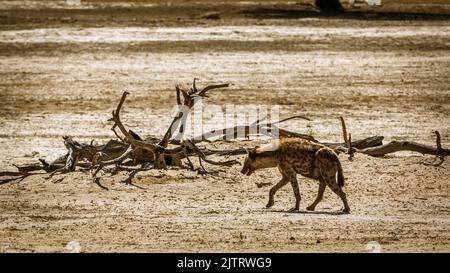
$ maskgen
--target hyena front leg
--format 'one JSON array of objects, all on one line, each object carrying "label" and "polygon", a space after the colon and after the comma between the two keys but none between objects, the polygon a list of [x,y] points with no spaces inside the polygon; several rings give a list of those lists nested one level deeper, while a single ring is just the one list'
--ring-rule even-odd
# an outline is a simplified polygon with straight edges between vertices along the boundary
[{"label": "hyena front leg", "polygon": [[297,179],[297,175],[295,171],[293,170],[289,170],[286,174],[292,186],[295,197],[295,207],[289,210],[291,212],[298,211],[300,206],[301,196],[300,197],[299,187]]},{"label": "hyena front leg", "polygon": [[266,206],[266,208],[269,208],[273,206],[274,202],[274,196],[278,190],[284,186],[289,182],[288,177],[283,174],[283,176],[281,180],[275,185],[270,189],[269,194],[269,200]]},{"label": "hyena front leg", "polygon": [[315,208],[320,201],[322,201],[324,193],[325,190],[327,185],[325,181],[323,179],[319,179],[319,187],[318,194],[315,200],[311,205],[307,207],[307,210],[312,211],[316,210],[315,209]]}]

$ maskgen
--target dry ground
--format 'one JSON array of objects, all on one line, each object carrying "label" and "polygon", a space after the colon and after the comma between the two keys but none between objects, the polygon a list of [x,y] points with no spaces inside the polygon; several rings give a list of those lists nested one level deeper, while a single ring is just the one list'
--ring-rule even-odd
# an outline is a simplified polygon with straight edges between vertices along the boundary
[{"label": "dry ground", "polygon": [[[284,124],[285,128],[311,134],[323,141],[341,141],[338,116],[345,116],[354,139],[383,134],[387,141],[408,139],[430,144],[434,142],[433,130],[439,129],[445,146],[450,146],[450,19],[443,17],[400,18],[395,17],[351,18],[317,17],[308,14],[279,11],[279,4],[272,13],[258,13],[261,7],[275,9],[269,2],[262,5],[246,3],[160,6],[145,0],[145,8],[114,3],[102,4],[92,0],[81,8],[67,9],[61,4],[28,1],[25,9],[15,1],[0,1],[0,170],[13,170],[12,164],[35,162],[39,158],[53,159],[65,152],[61,136],[68,134],[81,141],[105,141],[113,136],[107,119],[124,89],[131,92],[123,113],[123,122],[142,135],[162,135],[171,120],[168,114],[175,100],[174,85],[200,77],[200,83],[229,82],[233,84],[227,91],[214,93],[207,101],[210,105],[237,104],[280,105],[282,118],[297,113],[313,118],[313,122],[295,121]],[[46,180],[44,175],[29,177],[21,182],[0,185],[0,252],[67,251],[66,246],[70,241],[79,241],[82,251],[229,251],[359,252],[367,250],[367,242],[375,241],[381,244],[382,251],[450,251],[450,163],[446,162],[440,167],[426,166],[434,157],[402,153],[380,159],[359,155],[352,161],[341,155],[352,214],[337,215],[342,203],[328,189],[315,214],[303,210],[314,198],[319,184],[301,178],[302,213],[287,213],[295,199],[289,186],[279,192],[273,210],[264,209],[269,187],[257,188],[255,182],[275,182],[280,178],[277,170],[266,170],[244,178],[237,167],[228,169],[217,178],[176,170],[141,172],[132,181],[143,189],[119,183],[127,174],[104,178],[102,183],[111,190],[106,191],[91,182],[88,174],[78,172]],[[222,11],[222,20],[199,20],[198,15],[212,10]],[[255,140],[250,142],[220,144],[221,147],[249,147],[264,140]]]}]

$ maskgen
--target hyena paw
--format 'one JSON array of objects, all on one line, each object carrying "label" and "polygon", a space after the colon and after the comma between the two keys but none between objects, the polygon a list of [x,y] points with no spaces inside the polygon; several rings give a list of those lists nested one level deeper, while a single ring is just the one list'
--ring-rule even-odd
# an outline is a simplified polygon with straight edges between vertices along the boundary
[{"label": "hyena paw", "polygon": [[297,207],[293,207],[295,208],[292,208],[288,211],[290,212],[294,212],[299,211],[299,208]]},{"label": "hyena paw", "polygon": [[315,209],[315,207],[311,205],[306,208],[308,211],[314,211]]},{"label": "hyena paw", "polygon": [[344,208],[343,210],[342,208],[342,213],[346,214],[350,214],[350,208]]},{"label": "hyena paw", "polygon": [[270,201],[266,204],[266,208],[269,208],[273,206],[274,205],[274,201]]}]

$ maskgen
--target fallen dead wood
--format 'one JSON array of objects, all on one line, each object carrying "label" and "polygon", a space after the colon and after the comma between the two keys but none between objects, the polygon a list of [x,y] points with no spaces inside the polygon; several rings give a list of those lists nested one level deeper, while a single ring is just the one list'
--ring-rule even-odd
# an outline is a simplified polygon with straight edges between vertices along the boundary
[{"label": "fallen dead wood", "polygon": [[[204,142],[225,141],[229,141],[234,140],[240,137],[244,138],[249,139],[252,132],[258,135],[263,135],[268,136],[273,138],[284,137],[295,137],[302,138],[313,141],[318,142],[312,136],[288,131],[277,127],[276,125],[290,120],[297,119],[302,119],[310,121],[310,119],[306,117],[296,115],[298,116],[292,116],[276,122],[270,123],[263,123],[266,118],[258,120],[253,123],[249,125],[239,125],[232,127],[225,128],[217,130],[212,130],[202,134],[189,140],[194,143]],[[170,142],[174,144],[179,144],[179,142]]]},{"label": "fallen dead wood", "polygon": [[[351,145],[351,147],[358,149],[363,149],[371,147],[379,146],[383,144],[382,142],[384,138],[383,136],[373,136],[364,139],[352,141],[350,141]],[[334,149],[342,149],[340,148],[345,147],[346,148],[342,151],[348,152],[347,151],[348,144],[345,142],[338,143],[320,142],[324,145]]]},{"label": "fallen dead wood", "polygon": [[[211,85],[204,88],[200,91],[196,88],[196,80],[194,77],[193,85],[191,90],[187,91],[183,89],[180,85],[176,86],[176,92],[177,104],[179,108],[179,112],[177,113],[162,139],[158,144],[163,147],[167,147],[172,136],[176,129],[179,127],[179,134],[176,139],[180,139],[183,137],[185,128],[184,127],[185,121],[189,112],[196,102],[196,98],[201,97],[207,97],[207,92],[211,90],[216,89],[224,88],[229,86],[229,84],[225,84]],[[181,101],[180,93],[183,97],[183,104]]]},{"label": "fallen dead wood", "polygon": [[[210,159],[198,148],[194,142],[183,141],[175,145],[168,146],[175,131],[179,126],[179,140],[184,135],[183,121],[195,103],[197,97],[206,97],[209,91],[230,86],[226,84],[210,85],[198,91],[195,79],[192,88],[188,90],[183,89],[179,84],[176,88],[177,102],[180,110],[161,139],[150,138],[144,140],[134,132],[127,129],[120,117],[120,113],[129,92],[124,92],[109,121],[113,122],[112,130],[117,139],[112,139],[104,145],[96,145],[77,142],[69,136],[62,137],[68,152],[53,162],[49,163],[44,160],[40,160],[40,164],[30,164],[17,167],[18,172],[1,172],[0,176],[9,178],[1,181],[14,181],[42,171],[49,173],[51,178],[55,174],[75,171],[77,167],[91,171],[94,183],[99,183],[99,179],[95,176],[101,171],[114,171],[125,168],[121,166],[129,166],[146,165],[144,169],[155,168],[165,168],[169,166],[186,167],[195,169],[188,156],[198,156],[202,173],[207,173],[201,161],[214,165],[229,166],[240,163],[234,160],[216,161]],[[183,166],[182,158],[188,161],[187,166]],[[114,165],[114,168],[105,168],[109,165]],[[115,131],[118,127],[119,132]]]},{"label": "fallen dead wood", "polygon": [[446,156],[450,155],[450,150],[442,148],[441,141],[440,133],[437,131],[434,132],[436,136],[436,147],[418,143],[413,141],[392,141],[388,143],[371,147],[357,147],[351,142],[350,133],[348,133],[349,138],[347,138],[347,130],[345,122],[343,117],[340,117],[344,139],[345,144],[346,143],[345,147],[341,146],[336,148],[347,153],[352,157],[355,152],[360,153],[375,157],[381,157],[390,154],[402,151],[418,152],[422,154],[435,155],[439,158],[440,162],[436,165],[442,164]]},{"label": "fallen dead wood", "polygon": [[388,143],[381,146],[373,147],[364,149],[356,150],[357,152],[376,157],[384,156],[384,155],[401,151],[408,151],[417,152],[423,154],[436,155],[441,157],[446,156],[450,153],[450,150],[442,148],[440,152],[438,148],[418,143],[411,141],[392,141]]},{"label": "fallen dead wood", "polygon": [[[239,163],[236,159],[216,161],[208,156],[233,156],[245,154],[246,150],[242,148],[225,150],[207,148],[198,144],[216,141],[239,141],[240,137],[248,138],[253,134],[266,136],[274,138],[291,137],[301,138],[316,142],[318,141],[312,136],[286,130],[278,127],[284,122],[295,119],[311,120],[303,116],[292,116],[276,122],[267,123],[265,118],[248,125],[241,125],[207,132],[191,139],[184,139],[186,118],[198,98],[208,97],[208,92],[217,89],[228,87],[228,84],[209,85],[199,91],[196,85],[196,78],[193,82],[191,89],[185,89],[180,85],[176,85],[176,102],[178,106],[178,111],[162,138],[154,137],[143,138],[136,133],[126,128],[120,117],[120,113],[127,97],[131,93],[125,91],[122,95],[118,104],[109,121],[113,122],[112,130],[116,138],[110,140],[104,144],[94,145],[94,140],[89,143],[81,143],[68,136],[62,137],[68,152],[50,163],[40,159],[40,163],[36,163],[19,166],[14,165],[18,171],[0,172],[0,177],[8,177],[0,181],[1,184],[13,181],[19,181],[31,175],[41,173],[49,173],[48,178],[60,173],[72,172],[78,169],[91,172],[93,182],[106,189],[100,182],[99,173],[109,173],[114,174],[120,171],[129,172],[129,176],[124,182],[129,185],[136,172],[154,169],[164,169],[169,167],[180,168],[186,168],[204,174],[209,174],[202,162],[214,165],[229,167]],[[436,130],[436,147],[425,145],[410,141],[393,141],[383,145],[383,136],[373,136],[363,139],[353,141],[342,116],[341,121],[344,142],[340,143],[320,142],[336,151],[348,153],[351,160],[355,152],[377,157],[400,151],[410,151],[439,156],[440,165],[449,153],[448,149],[442,148],[440,134]],[[195,166],[191,159],[196,157],[199,166]]]}]

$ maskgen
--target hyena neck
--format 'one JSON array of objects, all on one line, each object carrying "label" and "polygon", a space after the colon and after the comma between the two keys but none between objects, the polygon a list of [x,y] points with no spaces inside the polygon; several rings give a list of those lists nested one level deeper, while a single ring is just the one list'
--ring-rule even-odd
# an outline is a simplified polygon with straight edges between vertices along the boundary
[{"label": "hyena neck", "polygon": [[263,151],[258,153],[256,163],[257,161],[256,167],[257,169],[278,167],[279,161],[279,151],[277,150],[275,151]]}]

